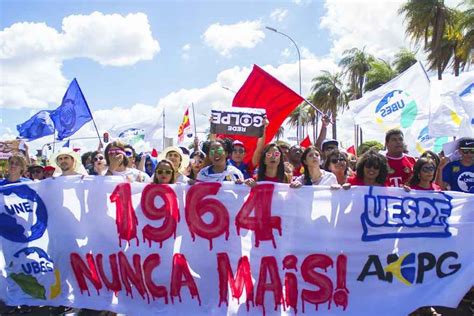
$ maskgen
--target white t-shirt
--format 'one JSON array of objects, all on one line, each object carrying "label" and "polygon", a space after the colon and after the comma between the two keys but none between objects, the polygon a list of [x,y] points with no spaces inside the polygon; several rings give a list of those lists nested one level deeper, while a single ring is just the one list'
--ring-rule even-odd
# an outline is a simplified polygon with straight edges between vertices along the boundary
[{"label": "white t-shirt", "polygon": [[[312,185],[319,185],[330,186],[334,184],[338,184],[337,178],[336,177],[333,173],[323,170],[321,170],[322,175],[321,176],[318,180],[318,181],[313,182]],[[300,176],[295,180],[299,182],[303,185],[307,184],[305,183],[304,174]]]},{"label": "white t-shirt", "polygon": [[220,173],[214,173],[212,165],[204,168],[199,172],[196,178],[197,181],[206,182],[215,182],[232,181],[234,182],[239,179],[243,181],[244,177],[241,171],[235,167],[231,165],[227,165],[224,171]]},{"label": "white t-shirt", "polygon": [[126,168],[126,170],[124,171],[112,171],[112,174],[116,176],[121,176],[125,178],[127,180],[131,182],[138,182],[151,183],[152,181],[151,179],[146,173],[134,168]]},{"label": "white t-shirt", "polygon": [[176,180],[175,183],[186,184],[188,184],[188,182],[190,179],[190,178],[182,174],[180,174]]}]

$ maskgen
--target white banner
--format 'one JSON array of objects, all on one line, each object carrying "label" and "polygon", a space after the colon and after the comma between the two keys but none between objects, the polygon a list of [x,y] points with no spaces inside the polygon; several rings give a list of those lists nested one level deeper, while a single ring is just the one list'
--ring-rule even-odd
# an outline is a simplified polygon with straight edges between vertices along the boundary
[{"label": "white banner", "polygon": [[330,190],[326,187],[307,187],[292,189],[283,184],[263,183],[251,190],[244,185],[203,183],[192,186],[119,183],[116,177],[61,177],[28,184],[11,185],[0,188],[1,279],[0,298],[10,305],[63,305],[124,313],[131,315],[168,314],[209,315],[294,314],[349,315],[405,315],[423,305],[456,306],[473,284],[474,256],[472,245],[474,230],[474,195],[451,192],[446,193],[414,191],[407,193],[398,188],[354,187],[349,190]]}]

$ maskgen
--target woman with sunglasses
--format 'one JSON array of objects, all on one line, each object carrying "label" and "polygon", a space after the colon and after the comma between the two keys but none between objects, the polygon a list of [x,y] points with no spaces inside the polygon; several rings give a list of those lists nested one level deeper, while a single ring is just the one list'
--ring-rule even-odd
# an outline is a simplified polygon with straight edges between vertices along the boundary
[{"label": "woman with sunglasses", "polygon": [[191,180],[196,180],[197,175],[200,171],[205,165],[205,162],[206,156],[203,152],[199,151],[195,151],[191,154],[190,159],[190,164],[191,168],[190,172],[188,176]]},{"label": "woman with sunglasses", "polygon": [[175,170],[174,166],[172,162],[166,159],[160,160],[155,170],[153,179],[153,183],[158,184],[171,184],[175,183]]},{"label": "woman with sunglasses", "polygon": [[107,165],[104,154],[100,151],[96,151],[92,153],[92,154],[93,171],[92,171],[91,175],[100,175],[102,176],[106,174],[108,169],[107,170]]},{"label": "woman with sunglasses", "polygon": [[336,149],[336,150],[330,152],[325,161],[323,169],[332,173],[336,176],[338,184],[342,185],[347,183],[348,174],[349,170],[349,165],[348,158],[347,154]]},{"label": "woman with sunglasses", "polygon": [[130,162],[125,151],[125,144],[119,141],[115,141],[108,144],[104,152],[105,159],[109,167],[105,175],[111,175],[120,176],[124,177],[127,181],[132,182],[142,182],[151,183],[151,178],[147,174],[137,169],[128,167]]},{"label": "woman with sunglasses", "polygon": [[409,180],[408,185],[411,189],[422,190],[429,190],[440,191],[441,189],[438,185],[433,182],[435,178],[436,172],[436,161],[425,157],[420,157],[415,164],[413,170],[413,177]]},{"label": "woman with sunglasses", "polygon": [[222,140],[215,140],[210,143],[208,155],[211,165],[208,166],[200,170],[196,178],[197,182],[216,182],[231,181],[237,183],[243,183],[244,179],[243,175],[241,171],[235,167],[227,163],[227,159],[228,153],[225,142]]},{"label": "woman with sunglasses", "polygon": [[190,162],[189,156],[186,154],[184,154],[181,148],[174,146],[166,147],[163,152],[158,156],[158,160],[166,159],[172,162],[175,170],[175,176],[174,183],[188,184],[189,178],[185,174]]},{"label": "woman with sunglasses", "polygon": [[[258,169],[256,177],[256,182],[263,181],[267,181],[281,183],[290,183],[290,176],[285,172],[285,168],[283,156],[283,152],[280,148],[276,143],[270,143],[265,146],[261,155],[258,165]],[[252,186],[252,181],[248,185]]]},{"label": "woman with sunglasses", "polygon": [[352,185],[365,186],[388,186],[387,183],[388,168],[387,159],[376,151],[372,149],[370,149],[361,156],[356,166],[356,175],[348,179],[348,183]]},{"label": "woman with sunglasses", "polygon": [[320,170],[321,157],[321,153],[319,149],[314,146],[308,146],[304,151],[301,157],[301,161],[304,168],[304,173],[293,181],[290,186],[293,188],[298,188],[304,185],[319,185],[330,186],[333,188],[340,188],[336,176],[332,173],[325,170]]}]

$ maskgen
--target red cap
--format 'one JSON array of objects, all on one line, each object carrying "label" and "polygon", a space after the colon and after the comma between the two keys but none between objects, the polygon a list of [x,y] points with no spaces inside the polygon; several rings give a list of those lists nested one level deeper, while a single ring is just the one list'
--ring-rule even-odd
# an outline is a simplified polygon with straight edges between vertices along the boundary
[{"label": "red cap", "polygon": [[232,144],[232,146],[241,146],[245,148],[245,147],[244,143],[238,140],[235,140]]},{"label": "red cap", "polygon": [[44,169],[43,167],[44,171],[55,171],[56,170],[55,167],[51,166],[47,165],[49,166],[45,166]]}]

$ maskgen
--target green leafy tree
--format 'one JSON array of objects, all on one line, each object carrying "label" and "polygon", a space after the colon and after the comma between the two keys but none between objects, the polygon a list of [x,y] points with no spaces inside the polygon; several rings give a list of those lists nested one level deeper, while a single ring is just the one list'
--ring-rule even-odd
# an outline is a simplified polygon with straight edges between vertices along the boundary
[{"label": "green leafy tree", "polygon": [[355,99],[362,97],[364,84],[367,72],[370,70],[370,63],[374,60],[373,56],[365,52],[365,47],[361,50],[357,48],[354,48],[344,51],[343,56],[339,63],[343,70],[344,75],[348,76],[350,89]]},{"label": "green leafy tree", "polygon": [[403,72],[409,68],[414,64],[418,61],[417,60],[414,52],[408,50],[408,49],[404,48],[399,51],[399,52],[395,54],[395,58],[392,64],[396,72],[399,74]]},{"label": "green leafy tree", "polygon": [[447,24],[451,17],[451,9],[444,5],[444,0],[410,0],[403,5],[399,10],[399,14],[405,14],[406,29],[406,33],[411,37],[415,44],[419,45],[423,40],[425,50],[429,55],[430,70],[437,70],[439,80],[442,80],[442,74],[446,66],[445,60],[441,50],[443,37],[445,33]]},{"label": "green leafy tree", "polygon": [[367,141],[362,143],[357,149],[357,154],[359,157],[367,151],[372,148],[378,151],[380,151],[384,149],[384,145],[381,143],[375,140],[370,140],[372,141]]},{"label": "green leafy tree", "polygon": [[[337,132],[336,121],[337,113],[340,108],[344,109],[347,105],[347,97],[343,89],[342,73],[331,73],[327,71],[323,71],[320,75],[316,77],[312,80],[313,84],[311,91],[310,101],[325,113],[330,112],[333,119],[332,133],[334,139],[337,139]],[[313,117],[316,117],[315,112],[313,112]]]},{"label": "green leafy tree", "polygon": [[385,61],[380,59],[381,60],[375,60],[370,63],[370,70],[366,73],[367,78],[366,82],[364,86],[364,91],[370,91],[374,90],[393,79],[398,73],[393,69],[389,63]]}]

